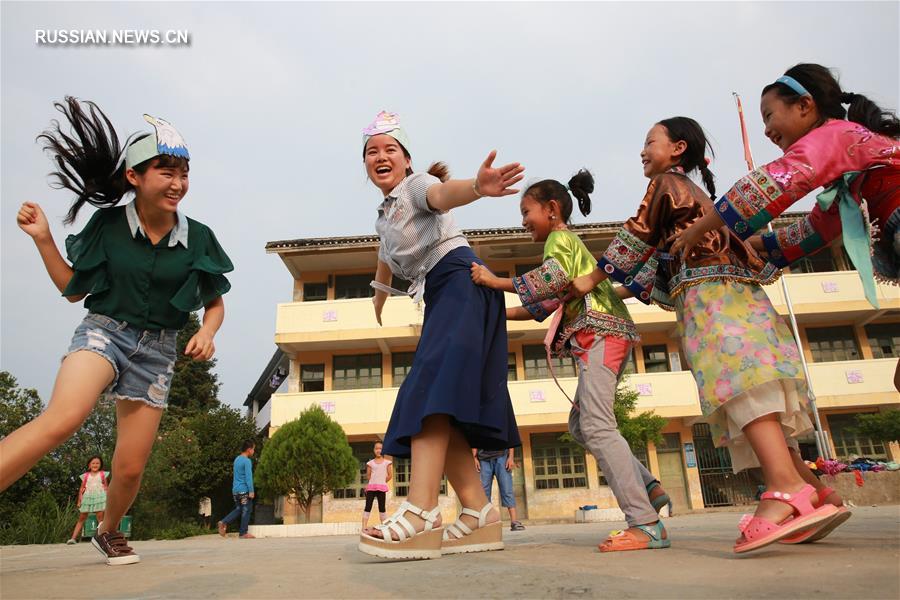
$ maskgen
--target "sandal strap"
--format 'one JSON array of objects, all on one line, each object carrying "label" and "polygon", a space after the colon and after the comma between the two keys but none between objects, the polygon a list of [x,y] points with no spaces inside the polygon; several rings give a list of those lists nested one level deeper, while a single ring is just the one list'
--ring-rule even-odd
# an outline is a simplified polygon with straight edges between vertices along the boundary
[{"label": "sandal strap", "polygon": [[664,528],[660,519],[656,524],[648,525],[636,525],[635,527],[649,536],[654,541],[658,541],[663,539]]},{"label": "sandal strap", "polygon": [[[375,526],[375,529],[381,531],[383,540],[398,543],[408,538],[414,537],[417,533],[415,528],[404,515],[408,512],[421,518],[426,523],[423,532],[431,531],[434,527],[434,522],[440,514],[440,507],[439,505],[430,511],[427,511],[406,501],[404,501],[393,515],[385,520],[383,524]],[[394,540],[391,533],[395,533],[398,539]]]},{"label": "sandal strap", "polygon": [[445,529],[445,537],[450,540],[449,534],[453,535],[455,539],[459,539],[472,533],[474,531],[461,521],[456,521]]},{"label": "sandal strap", "polygon": [[[459,518],[455,522],[449,526],[445,528],[444,539],[448,540],[453,539],[460,539],[471,534],[474,530]],[[477,529],[485,526],[487,516],[494,506],[489,502],[479,511],[469,508],[463,507],[459,516],[466,515],[478,519]],[[451,533],[454,537],[450,538]]]},{"label": "sandal strap", "polygon": [[792,493],[776,491],[767,491],[761,495],[761,500],[774,500],[786,503],[791,506],[796,514],[801,515],[805,515],[811,513],[815,510],[812,504],[812,495],[816,493],[812,485],[806,484],[798,492]]}]

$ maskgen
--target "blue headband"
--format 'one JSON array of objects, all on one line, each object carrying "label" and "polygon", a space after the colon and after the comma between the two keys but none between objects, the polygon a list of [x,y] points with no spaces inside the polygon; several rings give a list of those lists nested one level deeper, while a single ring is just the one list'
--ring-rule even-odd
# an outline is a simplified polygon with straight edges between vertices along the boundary
[{"label": "blue headband", "polygon": [[774,83],[780,83],[785,85],[800,96],[811,96],[811,94],[807,91],[805,87],[792,77],[784,75],[786,76],[779,77]]}]

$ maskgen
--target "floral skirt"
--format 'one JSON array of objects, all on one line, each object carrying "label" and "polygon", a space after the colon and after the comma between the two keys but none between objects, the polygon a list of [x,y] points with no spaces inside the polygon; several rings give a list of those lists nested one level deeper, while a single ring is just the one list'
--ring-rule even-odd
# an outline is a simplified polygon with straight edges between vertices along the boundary
[{"label": "floral skirt", "polygon": [[697,383],[703,417],[693,420],[710,424],[716,446],[729,446],[735,471],[759,465],[742,432],[743,426],[766,414],[778,413],[786,438],[795,438],[809,432],[813,428],[807,412],[807,388],[802,372],[797,345],[789,329],[775,311],[766,293],[760,286],[733,281],[712,280],[689,287],[675,299],[684,355]]}]

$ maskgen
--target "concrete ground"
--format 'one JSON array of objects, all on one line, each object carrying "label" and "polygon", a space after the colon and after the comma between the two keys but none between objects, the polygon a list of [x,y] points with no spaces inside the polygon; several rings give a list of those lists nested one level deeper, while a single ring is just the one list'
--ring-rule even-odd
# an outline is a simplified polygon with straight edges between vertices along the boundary
[{"label": "concrete ground", "polygon": [[137,565],[109,567],[89,544],[3,547],[0,551],[0,596],[4,600],[23,598],[485,598],[817,598],[900,599],[900,506],[855,508],[853,518],[820,543],[792,546],[775,545],[740,557],[731,552],[739,514],[731,512],[686,515],[666,520],[673,547],[665,550],[601,554],[594,547],[617,523],[529,526],[525,532],[505,532],[506,551],[454,556],[424,562],[383,562],[356,551],[357,538],[349,536],[241,540],[210,535],[179,541],[135,542],[143,561]]}]

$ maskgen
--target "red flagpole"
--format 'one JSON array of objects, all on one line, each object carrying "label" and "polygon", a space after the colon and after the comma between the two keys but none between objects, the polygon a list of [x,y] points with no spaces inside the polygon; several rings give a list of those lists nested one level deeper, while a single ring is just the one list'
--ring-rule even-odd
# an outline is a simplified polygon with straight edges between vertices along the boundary
[{"label": "red flagpole", "polygon": [[744,117],[740,96],[735,92],[733,92],[737,107],[741,129],[744,151],[744,157],[747,164],[748,170],[752,171],[754,168],[754,164]]}]

